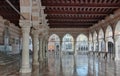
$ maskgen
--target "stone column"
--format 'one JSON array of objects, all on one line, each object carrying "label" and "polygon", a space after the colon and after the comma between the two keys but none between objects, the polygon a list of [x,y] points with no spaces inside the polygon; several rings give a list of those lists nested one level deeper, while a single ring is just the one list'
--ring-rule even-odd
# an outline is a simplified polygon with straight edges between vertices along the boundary
[{"label": "stone column", "polygon": [[40,50],[39,48],[39,53],[40,57],[39,55],[39,61],[43,61],[43,50],[42,52],[43,48],[42,49],[43,43],[42,45],[43,41],[43,37],[42,34],[39,38],[39,44],[40,42],[39,46]]},{"label": "stone column", "polygon": [[31,26],[30,22],[22,21],[21,20],[20,25],[22,29],[22,34],[23,38],[22,42],[23,40],[22,45],[23,45],[22,50],[22,62],[20,70],[21,73],[27,73],[31,72],[30,64],[29,61],[30,63],[29,56],[29,38],[30,28]]},{"label": "stone column", "polygon": [[74,41],[74,54],[76,55],[77,54],[76,47],[76,41]]},{"label": "stone column", "polygon": [[115,59],[116,61],[120,61],[120,50],[119,52],[120,48],[120,43],[119,45],[120,40],[120,36],[117,37],[116,35],[115,40]]},{"label": "stone column", "polygon": [[45,43],[45,57],[47,57],[48,49],[48,40],[46,40]]},{"label": "stone column", "polygon": [[43,41],[43,51],[42,49],[43,53],[43,57],[45,60],[45,38]]},{"label": "stone column", "polygon": [[48,40],[46,40],[46,53],[48,50]]},{"label": "stone column", "polygon": [[59,46],[60,50],[60,55],[62,55],[62,38],[60,41],[60,48]]},{"label": "stone column", "polygon": [[99,52],[103,51],[101,49],[101,44],[102,40],[99,40]]},{"label": "stone column", "polygon": [[39,65],[38,58],[39,45],[39,38],[38,40],[39,35],[39,31],[38,30],[34,30],[32,31],[33,33],[33,65]]},{"label": "stone column", "polygon": [[106,38],[105,43],[106,48],[105,52],[108,52],[108,40]]},{"label": "stone column", "polygon": [[45,58],[47,56],[48,48],[48,35],[45,40]]},{"label": "stone column", "polygon": [[88,41],[88,52],[91,51],[90,46],[90,41]]}]

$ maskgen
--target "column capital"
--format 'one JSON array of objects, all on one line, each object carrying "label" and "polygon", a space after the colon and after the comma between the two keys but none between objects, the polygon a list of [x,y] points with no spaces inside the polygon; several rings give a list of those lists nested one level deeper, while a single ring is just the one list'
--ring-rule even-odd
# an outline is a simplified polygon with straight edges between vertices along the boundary
[{"label": "column capital", "polygon": [[31,24],[29,20],[20,20],[19,24],[21,28],[23,33],[29,33],[30,31]]},{"label": "column capital", "polygon": [[30,28],[32,26],[30,21],[28,20],[20,20],[19,23],[20,27],[23,28]]},{"label": "column capital", "polygon": [[40,30],[36,30],[32,29],[32,33],[31,31],[33,37],[39,38],[38,37],[40,32],[38,31]]}]

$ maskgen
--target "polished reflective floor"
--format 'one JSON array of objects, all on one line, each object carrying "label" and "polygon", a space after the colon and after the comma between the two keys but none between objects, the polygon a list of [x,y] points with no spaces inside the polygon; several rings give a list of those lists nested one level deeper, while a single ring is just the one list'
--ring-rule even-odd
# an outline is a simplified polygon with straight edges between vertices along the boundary
[{"label": "polished reflective floor", "polygon": [[[115,62],[115,61],[111,59],[106,59],[105,61],[105,59],[87,55],[59,55],[49,54],[47,59],[44,61],[42,63],[41,61],[39,66],[33,66],[32,71],[32,73],[30,74],[20,74],[18,71],[19,68],[17,67],[15,71],[15,67],[17,66],[12,66],[11,71],[8,71],[8,68],[4,66],[0,66],[0,76],[120,76],[120,62],[118,61]],[[5,68],[5,70],[2,74],[2,69],[3,71]],[[14,71],[13,69],[14,67]]]}]

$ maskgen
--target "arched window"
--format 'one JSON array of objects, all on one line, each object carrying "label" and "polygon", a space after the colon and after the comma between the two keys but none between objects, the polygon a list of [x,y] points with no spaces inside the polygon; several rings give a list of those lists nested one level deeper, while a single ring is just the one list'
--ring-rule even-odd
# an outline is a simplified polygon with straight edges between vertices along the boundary
[{"label": "arched window", "polygon": [[105,33],[106,38],[114,36],[113,35],[112,31],[113,33],[111,26],[108,26],[106,30],[106,35]]},{"label": "arched window", "polygon": [[89,51],[93,51],[93,40],[91,32],[89,35]]},{"label": "arched window", "polygon": [[83,35],[85,34],[81,34],[77,37],[76,50],[79,51],[87,51],[88,49],[88,40],[87,36]]},{"label": "arched window", "polygon": [[106,30],[106,35],[105,33],[106,41],[106,51],[112,53],[114,52],[114,44],[112,36],[113,38],[113,32],[111,26],[108,26]]},{"label": "arched window", "polygon": [[70,34],[66,34],[63,38],[62,43],[62,51],[73,51],[74,49],[73,50],[74,46],[74,39],[73,38]]},{"label": "arched window", "polygon": [[120,35],[120,21],[118,21],[118,22],[115,29],[115,33],[116,37],[118,35]]},{"label": "arched window", "polygon": [[58,35],[54,34],[52,34],[49,38],[48,42],[49,40],[48,45],[48,50],[51,51],[59,51],[60,47],[60,39]]},{"label": "arched window", "polygon": [[94,51],[98,51],[99,47],[98,49],[98,45],[97,36],[98,36],[96,32],[96,30],[93,35],[94,47]]},{"label": "arched window", "polygon": [[100,29],[99,34],[99,51],[105,51],[105,44],[104,37],[104,33],[102,29]]},{"label": "arched window", "polygon": [[116,40],[115,45],[115,52],[116,58],[114,59],[119,60],[120,56],[120,21],[118,21],[118,22],[115,29],[115,42]]}]

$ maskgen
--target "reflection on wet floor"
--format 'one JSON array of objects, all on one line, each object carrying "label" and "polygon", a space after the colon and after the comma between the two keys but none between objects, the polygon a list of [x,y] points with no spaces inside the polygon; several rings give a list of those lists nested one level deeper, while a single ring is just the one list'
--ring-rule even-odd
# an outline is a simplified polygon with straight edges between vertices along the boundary
[{"label": "reflection on wet floor", "polygon": [[[8,73],[10,74],[5,76],[119,76],[120,76],[120,71],[119,73],[120,67],[119,62],[115,62],[112,60],[106,60],[102,58],[100,58],[84,55],[75,55],[77,56],[71,55],[65,55],[59,56],[61,55],[55,55],[51,54],[49,55],[48,56],[48,60],[47,58],[44,62],[40,62],[40,65],[39,66],[35,66],[34,65],[33,70],[31,74],[19,74],[18,72],[10,73]],[[0,76],[4,76],[3,74],[0,74]],[[0,70],[2,70],[1,68]]]}]

